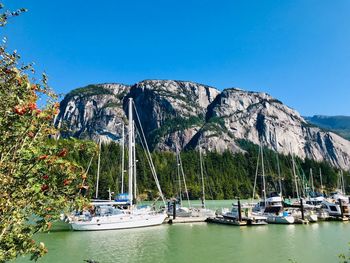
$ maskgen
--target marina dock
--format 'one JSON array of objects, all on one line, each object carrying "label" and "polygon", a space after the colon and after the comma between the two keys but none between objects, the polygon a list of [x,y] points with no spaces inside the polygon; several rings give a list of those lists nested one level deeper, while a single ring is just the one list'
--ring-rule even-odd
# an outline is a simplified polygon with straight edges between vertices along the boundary
[{"label": "marina dock", "polygon": [[205,222],[207,218],[205,217],[176,217],[174,220],[172,216],[165,219],[164,223],[172,224],[185,223],[190,223]]},{"label": "marina dock", "polygon": [[247,225],[247,221],[241,221],[230,219],[229,219],[222,217],[209,217],[211,218],[207,218],[206,222],[211,223],[221,224],[230,225],[241,226],[245,226]]}]

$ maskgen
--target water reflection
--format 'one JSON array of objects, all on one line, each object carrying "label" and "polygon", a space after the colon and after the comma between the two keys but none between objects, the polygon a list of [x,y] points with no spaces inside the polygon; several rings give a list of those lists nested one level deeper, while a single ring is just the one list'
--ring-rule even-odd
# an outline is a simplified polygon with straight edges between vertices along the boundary
[{"label": "water reflection", "polygon": [[[240,227],[210,224],[203,223],[166,225],[146,228],[110,231],[80,232],[58,232],[38,235],[37,239],[46,243],[49,249],[49,253],[41,262],[59,263],[64,262],[81,262],[85,259],[92,259],[97,260],[101,263],[116,262],[130,263],[139,262],[145,263],[164,262],[168,263],[183,262],[194,262],[207,263],[211,262],[276,263],[284,262],[289,263],[288,259],[294,259],[301,263],[316,262],[321,263],[338,262],[337,255],[348,251],[347,244],[350,240],[350,223],[332,222],[322,222],[317,224],[301,225],[271,225],[252,227]],[[16,262],[29,262],[29,259],[20,259]]]}]

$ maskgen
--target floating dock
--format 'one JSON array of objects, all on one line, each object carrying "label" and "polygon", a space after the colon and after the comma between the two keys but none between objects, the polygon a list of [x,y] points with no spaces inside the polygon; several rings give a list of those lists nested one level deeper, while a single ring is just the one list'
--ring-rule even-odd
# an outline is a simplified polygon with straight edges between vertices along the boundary
[{"label": "floating dock", "polygon": [[167,217],[169,218],[165,219],[164,223],[172,224],[183,223],[190,223],[205,222],[207,218],[208,217],[176,217],[174,220],[173,217]]},{"label": "floating dock", "polygon": [[309,220],[306,219],[296,218],[294,224],[309,224]]},{"label": "floating dock", "polygon": [[242,226],[246,226],[247,224],[247,222],[245,221],[236,221],[238,220],[229,219],[222,217],[209,217],[211,218],[207,218],[206,222],[210,223],[223,224],[229,225]]}]

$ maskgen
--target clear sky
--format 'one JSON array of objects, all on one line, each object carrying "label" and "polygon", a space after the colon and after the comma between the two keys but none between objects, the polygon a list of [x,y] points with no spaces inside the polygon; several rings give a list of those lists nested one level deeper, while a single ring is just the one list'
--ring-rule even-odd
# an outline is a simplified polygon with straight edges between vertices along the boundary
[{"label": "clear sky", "polygon": [[303,115],[323,114],[330,115],[350,115],[350,0],[344,0],[197,0],[59,0],[2,0],[7,8],[26,7],[30,11],[17,18],[13,19],[7,28],[0,30],[9,38],[9,48],[18,50],[25,62],[35,61],[37,70],[45,70],[49,76],[51,85],[58,93],[66,93],[72,89],[94,83],[117,82],[131,84],[144,79],[166,79],[189,80],[214,86],[220,89],[231,87],[239,87],[246,90],[265,91],[297,110]]}]

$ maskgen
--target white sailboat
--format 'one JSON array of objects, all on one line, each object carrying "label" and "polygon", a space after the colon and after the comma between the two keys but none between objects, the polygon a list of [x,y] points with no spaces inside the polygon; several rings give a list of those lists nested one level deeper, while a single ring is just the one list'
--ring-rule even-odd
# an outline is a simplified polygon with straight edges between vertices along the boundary
[{"label": "white sailboat", "polygon": [[[263,200],[257,203],[253,209],[253,214],[258,215],[265,216],[268,223],[285,224],[294,224],[295,218],[287,211],[283,210],[282,198],[281,193],[277,193],[275,192],[271,193],[267,198],[266,193],[266,186],[265,179],[264,162],[263,147],[260,143],[255,177],[253,195],[253,199],[255,196],[255,188],[257,183],[257,179],[259,167],[259,162],[261,158],[262,174]],[[280,191],[282,189],[280,185]]]},{"label": "white sailboat", "polygon": [[338,181],[337,190],[331,193],[329,197],[324,199],[321,204],[323,209],[327,211],[328,212],[330,216],[337,217],[350,217],[350,209],[349,200],[350,199],[345,196],[345,186],[344,181],[343,174],[341,171],[339,174]]},{"label": "white sailboat", "polygon": [[[118,202],[93,202],[91,205],[95,208],[88,211],[84,211],[80,214],[69,218],[69,222],[74,230],[100,230],[121,229],[142,227],[153,226],[162,224],[166,217],[164,212],[159,213],[149,207],[138,207],[136,204],[136,191],[137,187],[136,180],[136,165],[135,142],[135,126],[133,118],[133,101],[131,97],[129,100],[129,124],[128,128],[129,152],[129,165],[128,170],[129,182],[128,186],[129,190],[126,209],[118,207]],[[152,160],[145,139],[146,150],[147,159],[150,161],[151,170],[161,197],[165,205],[164,197],[162,193]],[[141,131],[143,135],[142,128]]]},{"label": "white sailboat", "polygon": [[[201,203],[201,207],[193,207],[190,202],[189,197],[185,176],[183,169],[181,157],[179,151],[176,152],[177,160],[177,175],[179,183],[179,199],[175,211],[176,217],[191,217],[196,219],[196,221],[205,221],[209,217],[215,216],[215,212],[213,210],[206,208],[205,199],[205,188],[204,179],[202,154],[201,145],[199,144],[200,165],[201,183],[202,190]],[[188,207],[183,207],[182,204],[181,181],[183,181],[184,187],[185,192],[188,204]],[[168,204],[168,215],[173,215],[173,204]]]}]

